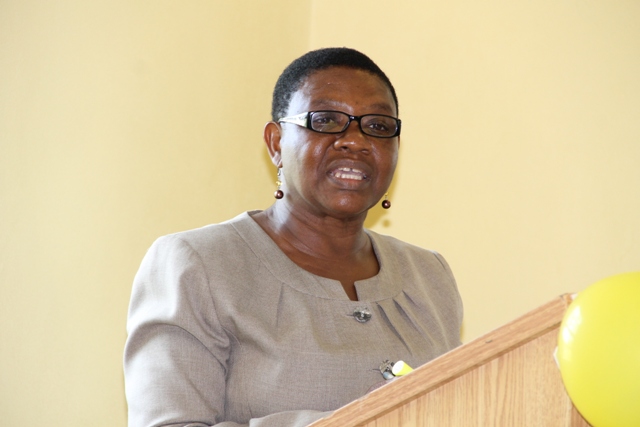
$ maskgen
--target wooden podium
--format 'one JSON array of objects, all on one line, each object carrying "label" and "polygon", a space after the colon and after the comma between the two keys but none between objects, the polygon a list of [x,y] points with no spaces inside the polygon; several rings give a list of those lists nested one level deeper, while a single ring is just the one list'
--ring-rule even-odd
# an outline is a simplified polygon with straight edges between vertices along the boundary
[{"label": "wooden podium", "polygon": [[426,364],[332,413],[328,416],[313,423],[311,427],[396,427],[400,426],[421,427],[590,427],[576,410],[565,390],[558,367],[554,358],[559,328],[566,309],[572,300],[571,295],[564,295],[513,321]]}]

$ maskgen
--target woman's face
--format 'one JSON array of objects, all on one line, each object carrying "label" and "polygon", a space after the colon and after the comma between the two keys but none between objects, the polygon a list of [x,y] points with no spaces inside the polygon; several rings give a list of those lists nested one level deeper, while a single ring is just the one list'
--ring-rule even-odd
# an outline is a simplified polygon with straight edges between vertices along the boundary
[{"label": "woman's face", "polygon": [[[342,134],[321,134],[294,124],[280,123],[279,157],[283,169],[285,200],[296,208],[302,208],[315,215],[347,218],[364,214],[381,199],[391,183],[398,157],[399,137],[389,138],[377,138],[362,133],[357,122],[353,120]],[[310,111],[323,110],[337,110],[357,117],[366,114],[382,114],[397,117],[396,107],[390,91],[384,82],[376,76],[365,71],[341,67],[333,67],[313,73],[308,77],[300,89],[292,96],[287,115],[291,116]]]}]

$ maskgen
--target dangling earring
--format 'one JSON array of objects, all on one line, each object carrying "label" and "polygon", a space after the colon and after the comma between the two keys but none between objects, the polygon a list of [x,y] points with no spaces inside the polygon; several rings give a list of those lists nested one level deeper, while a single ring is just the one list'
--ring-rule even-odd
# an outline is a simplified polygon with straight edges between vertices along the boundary
[{"label": "dangling earring", "polygon": [[391,204],[389,200],[388,199],[388,194],[387,192],[384,196],[384,199],[381,204],[382,208],[387,209],[389,209],[391,206]]},{"label": "dangling earring", "polygon": [[277,189],[274,194],[275,199],[281,199],[284,197],[284,193],[281,189],[282,182],[280,180],[282,168],[278,168],[276,186],[277,184]]}]

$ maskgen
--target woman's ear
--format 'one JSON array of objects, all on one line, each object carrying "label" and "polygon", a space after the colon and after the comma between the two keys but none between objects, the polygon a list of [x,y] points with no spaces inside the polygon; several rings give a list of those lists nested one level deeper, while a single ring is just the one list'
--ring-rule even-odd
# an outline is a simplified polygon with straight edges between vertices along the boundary
[{"label": "woman's ear", "polygon": [[282,167],[282,160],[280,148],[280,143],[282,130],[279,124],[275,122],[271,121],[265,124],[263,135],[270,157],[273,163],[277,168]]}]

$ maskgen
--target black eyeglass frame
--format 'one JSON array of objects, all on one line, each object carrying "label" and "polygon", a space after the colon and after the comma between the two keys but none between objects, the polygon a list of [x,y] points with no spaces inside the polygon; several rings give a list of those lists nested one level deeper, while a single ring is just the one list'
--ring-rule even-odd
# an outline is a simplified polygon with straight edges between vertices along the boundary
[{"label": "black eyeglass frame", "polygon": [[[314,132],[325,134],[337,134],[345,132],[353,120],[357,121],[360,130],[364,135],[380,138],[392,138],[400,135],[401,127],[401,120],[392,116],[381,114],[367,114],[359,116],[354,116],[344,112],[335,110],[318,110],[301,113],[297,115],[279,118],[277,123],[289,123],[304,127]],[[337,113],[342,114],[348,117],[348,120],[343,129],[339,131],[321,131],[312,128],[312,115],[316,113]],[[375,135],[367,132],[363,129],[361,119],[370,116],[374,116],[390,118],[397,123],[395,134],[389,136]]]}]

